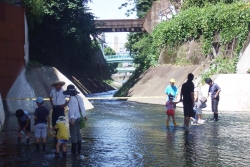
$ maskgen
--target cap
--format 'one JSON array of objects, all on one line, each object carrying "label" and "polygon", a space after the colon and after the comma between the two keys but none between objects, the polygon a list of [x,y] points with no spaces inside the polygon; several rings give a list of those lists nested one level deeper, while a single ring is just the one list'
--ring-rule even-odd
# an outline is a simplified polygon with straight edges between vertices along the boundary
[{"label": "cap", "polygon": [[173,83],[175,82],[175,79],[171,78],[173,79],[170,79],[170,82]]},{"label": "cap", "polygon": [[43,98],[41,97],[37,97],[36,102],[41,104],[42,103],[44,102]]},{"label": "cap", "polygon": [[173,100],[174,98],[174,96],[170,94],[168,97],[170,97],[168,98]]},{"label": "cap", "polygon": [[65,121],[66,120],[64,116],[59,116],[58,120]]}]

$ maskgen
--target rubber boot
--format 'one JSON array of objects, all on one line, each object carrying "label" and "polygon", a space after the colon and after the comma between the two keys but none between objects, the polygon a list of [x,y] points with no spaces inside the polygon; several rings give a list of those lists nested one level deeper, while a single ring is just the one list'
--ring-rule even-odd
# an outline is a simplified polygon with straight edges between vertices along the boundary
[{"label": "rubber boot", "polygon": [[46,143],[44,143],[42,144],[43,150],[44,152],[46,149]]},{"label": "rubber boot", "polygon": [[39,149],[39,143],[36,143],[36,151],[39,151],[40,147]]},{"label": "rubber boot", "polygon": [[28,137],[26,140],[26,144],[29,145],[29,143],[30,139]]},{"label": "rubber boot", "polygon": [[54,138],[54,143],[56,149],[57,142],[57,140],[58,142],[57,137]]},{"label": "rubber boot", "polygon": [[66,158],[66,152],[63,152],[63,158]]},{"label": "rubber boot", "polygon": [[174,126],[179,126],[174,119],[173,122]]},{"label": "rubber boot", "polygon": [[59,153],[56,152],[55,154],[55,158],[59,158]]},{"label": "rubber boot", "polygon": [[73,155],[76,155],[76,151],[77,143],[72,143],[72,146],[71,151]]},{"label": "rubber boot", "polygon": [[77,150],[78,154],[81,154],[81,147],[82,143],[83,142],[79,141],[77,143]]},{"label": "rubber boot", "polygon": [[218,114],[214,114],[215,117],[215,121],[218,121]]},{"label": "rubber boot", "polygon": [[166,126],[169,127],[169,121],[166,121]]},{"label": "rubber boot", "polygon": [[21,137],[18,137],[17,144],[18,145],[20,145],[21,141]]}]

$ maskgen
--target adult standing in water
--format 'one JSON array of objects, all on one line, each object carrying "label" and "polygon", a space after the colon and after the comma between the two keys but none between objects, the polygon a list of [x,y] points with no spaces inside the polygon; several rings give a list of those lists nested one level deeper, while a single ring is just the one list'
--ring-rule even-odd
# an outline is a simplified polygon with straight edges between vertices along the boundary
[{"label": "adult standing in water", "polygon": [[197,120],[194,120],[195,122],[199,124],[203,124],[205,121],[206,120],[202,120],[202,107],[203,109],[205,105],[206,107],[206,96],[205,98],[202,94],[202,92],[199,86],[196,86],[194,90],[194,99],[195,105],[194,103],[195,114],[197,118]]},{"label": "adult standing in water", "polygon": [[81,118],[80,111],[85,120],[87,120],[86,115],[84,104],[84,102],[81,96],[77,95],[79,94],[78,90],[77,92],[74,85],[68,85],[67,88],[67,90],[62,93],[65,95],[69,95],[70,97],[70,99],[68,105],[69,109],[68,113],[69,125],[71,140],[72,144],[72,148],[71,150],[72,154],[76,154],[76,149],[79,155],[81,153],[81,149],[82,137],[80,131]]},{"label": "adult standing in water", "polygon": [[205,81],[209,86],[208,94],[207,99],[211,93],[212,112],[214,112],[214,118],[211,120],[215,121],[218,121],[218,107],[219,99],[219,95],[221,91],[221,88],[217,85],[219,84],[214,83],[211,78],[207,78]]},{"label": "adult standing in water", "polygon": [[[63,93],[62,85],[63,87],[65,84],[65,82],[61,81],[56,81],[51,84],[51,85],[53,88],[50,94],[50,100],[52,107],[53,105],[52,118],[52,126],[53,128],[56,124],[56,122],[60,116],[65,116],[64,109],[66,105],[67,107],[67,103],[65,99],[67,96],[66,97]],[[57,138],[55,138],[55,143],[57,143]]]},{"label": "adult standing in water", "polygon": [[168,98],[170,95],[170,93],[173,97],[174,95],[174,101],[176,101],[178,93],[178,88],[173,84],[175,84],[175,80],[173,77],[170,81],[170,85],[166,87],[165,92]]},{"label": "adult standing in water", "polygon": [[180,96],[180,101],[183,101],[184,115],[184,127],[187,128],[189,127],[190,119],[194,114],[193,112],[194,102],[194,86],[193,82],[194,76],[192,73],[189,73],[187,78],[187,82],[185,82],[182,86]]}]

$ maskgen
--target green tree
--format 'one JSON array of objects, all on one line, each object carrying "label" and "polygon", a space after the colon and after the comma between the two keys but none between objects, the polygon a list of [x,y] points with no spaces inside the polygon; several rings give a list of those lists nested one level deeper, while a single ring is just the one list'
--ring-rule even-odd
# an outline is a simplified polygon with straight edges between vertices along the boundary
[{"label": "green tree", "polygon": [[[111,74],[113,74],[117,73],[117,69],[116,68],[118,67],[118,63],[109,63],[108,66],[108,68]],[[115,55],[116,54],[114,50],[110,47],[109,46],[104,49],[104,53],[106,56],[109,55]]]},{"label": "green tree", "polygon": [[108,48],[107,46],[104,50],[104,54],[107,56],[108,55],[115,55],[116,53],[112,48],[108,46]]},{"label": "green tree", "polygon": [[30,53],[30,59],[36,61],[41,62],[42,64],[65,68],[66,67],[69,71],[73,68],[77,69],[90,68],[91,66],[91,55],[93,55],[94,50],[90,36],[96,39],[98,34],[95,30],[94,17],[93,15],[86,6],[88,0],[54,0],[44,1],[30,0],[32,1],[25,0],[25,6],[29,27]]},{"label": "green tree", "polygon": [[126,2],[122,4],[119,8],[120,9],[124,7],[130,7],[128,6],[132,7],[126,11],[125,15],[129,16],[129,15],[134,13],[135,11],[137,15],[137,17],[142,18],[147,14],[148,10],[152,5],[152,2],[157,0],[126,0]]},{"label": "green tree", "polygon": [[[137,67],[133,74],[125,84],[116,92],[115,96],[124,96],[128,95],[129,90],[136,82],[141,73],[151,66],[156,64],[157,63],[156,56],[153,55],[154,48],[152,46],[153,39],[151,35],[147,33],[141,32],[137,33],[129,33],[128,37],[128,41],[125,45],[126,49],[132,54],[130,55],[135,55],[134,59],[134,63],[135,63]],[[133,5],[135,6],[130,9],[128,9],[126,14],[128,17],[131,13],[136,12],[138,18],[144,18],[148,11],[151,7],[154,0],[127,0],[126,3],[122,4],[120,8],[129,6],[129,4]]]}]

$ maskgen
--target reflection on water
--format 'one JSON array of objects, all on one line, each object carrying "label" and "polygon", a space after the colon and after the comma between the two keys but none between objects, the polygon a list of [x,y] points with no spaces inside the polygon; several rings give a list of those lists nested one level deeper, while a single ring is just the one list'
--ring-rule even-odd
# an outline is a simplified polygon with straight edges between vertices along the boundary
[{"label": "reflection on water", "polygon": [[[207,122],[206,124],[198,126],[191,126],[189,132],[180,127],[174,128],[175,127],[165,128],[165,107],[156,105],[140,104],[132,102],[108,100],[104,101],[91,101],[95,107],[92,111],[88,112],[88,121],[87,126],[83,131],[84,142],[83,145],[83,155],[75,157],[71,156],[70,151],[70,143],[68,143],[68,156],[66,160],[61,159],[57,160],[54,159],[54,151],[51,144],[53,140],[48,138],[48,151],[35,153],[34,138],[29,148],[24,145],[20,147],[16,147],[16,120],[14,116],[8,117],[4,130],[1,134],[0,140],[2,143],[0,147],[0,166],[34,166],[38,167],[43,166],[67,167],[72,166],[99,166],[101,167],[134,166],[138,167],[143,166],[164,166],[175,166],[179,167],[186,166],[249,166],[250,160],[248,157],[250,153],[249,143],[250,145],[249,125],[248,121],[250,117],[249,113],[233,114],[221,114],[221,120],[218,122]],[[182,111],[177,111],[176,118],[178,123],[181,125],[183,120]],[[210,115],[203,115],[208,119]]]}]

